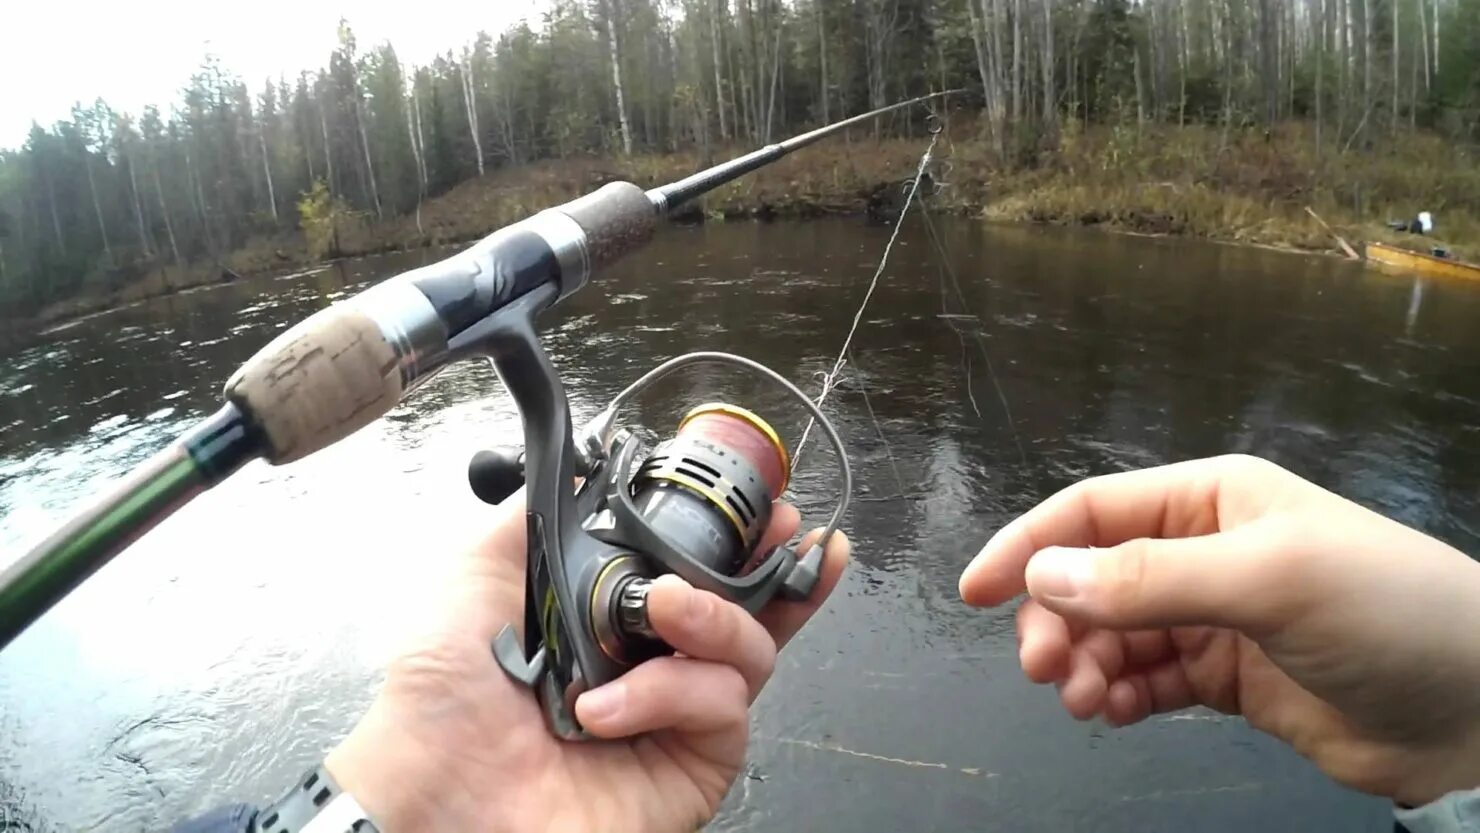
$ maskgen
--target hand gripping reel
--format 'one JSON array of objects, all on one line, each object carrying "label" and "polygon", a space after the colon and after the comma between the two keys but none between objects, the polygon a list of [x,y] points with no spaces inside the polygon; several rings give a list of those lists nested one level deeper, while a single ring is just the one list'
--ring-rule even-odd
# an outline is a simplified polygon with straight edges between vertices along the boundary
[{"label": "hand gripping reel", "polygon": [[[495,366],[519,405],[528,443],[523,453],[479,452],[469,466],[470,485],[482,500],[496,504],[526,486],[528,547],[523,640],[510,625],[497,636],[492,651],[506,674],[537,692],[552,732],[565,739],[587,738],[573,714],[577,695],[614,679],[641,662],[671,651],[654,634],[647,620],[647,591],[654,577],[669,571],[756,614],[773,598],[807,599],[818,583],[824,549],[846,510],[853,480],[843,445],[832,423],[797,387],[767,367],[742,356],[716,352],[690,353],[665,362],[626,388],[581,431],[574,433],[560,382],[532,334],[509,333],[501,349],[489,351]],[[751,556],[769,522],[772,503],[787,489],[790,456],[773,428],[750,410],[716,402],[696,407],[683,419],[675,436],[649,450],[632,431],[617,424],[622,407],[656,381],[680,369],[704,362],[739,367],[775,382],[803,404],[828,437],[839,460],[841,495],[821,538],[803,554],[783,545]]]}]

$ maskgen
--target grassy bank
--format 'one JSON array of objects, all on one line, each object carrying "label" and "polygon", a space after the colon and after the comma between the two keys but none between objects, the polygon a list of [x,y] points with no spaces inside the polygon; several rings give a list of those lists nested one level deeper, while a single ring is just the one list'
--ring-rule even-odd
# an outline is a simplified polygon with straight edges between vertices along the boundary
[{"label": "grassy bank", "polygon": [[[1366,153],[1340,153],[1330,146],[1318,153],[1311,126],[1287,124],[1267,136],[1261,131],[1228,134],[1209,128],[1103,129],[1086,134],[1070,130],[1062,138],[1059,151],[1032,170],[1001,174],[994,183],[994,196],[983,205],[985,217],[997,220],[1103,225],[1129,231],[1187,236],[1313,251],[1337,251],[1332,236],[1304,211],[1309,205],[1354,246],[1370,240],[1426,245],[1437,242],[1451,246],[1457,256],[1480,260],[1480,163],[1474,152],[1426,134],[1404,135],[1389,147]],[[1436,214],[1436,239],[1422,240],[1388,231],[1386,220],[1411,218],[1422,209]]]},{"label": "grassy bank", "polygon": [[[1330,234],[1304,211],[1309,205],[1356,247],[1368,239],[1412,244],[1415,238],[1389,232],[1383,222],[1428,210],[1437,216],[1437,238],[1460,257],[1480,261],[1480,167],[1473,152],[1424,134],[1401,136],[1384,150],[1342,153],[1329,145],[1319,152],[1309,125],[1286,125],[1271,133],[1196,127],[1065,127],[1055,148],[1044,151],[1032,167],[1007,169],[997,164],[972,124],[958,121],[937,150],[941,164],[932,170],[944,186],[933,198],[938,208],[995,221],[1102,226],[1131,232],[1176,235],[1321,252],[1338,250]],[[647,186],[677,179],[709,163],[697,153],[615,159],[568,159],[497,170],[427,201],[418,214],[377,220],[361,213],[348,216],[339,226],[339,253],[352,256],[474,240],[501,226],[621,178]],[[902,183],[913,175],[926,142],[922,139],[874,141],[854,139],[818,145],[711,193],[691,218],[712,220],[898,211]],[[41,324],[232,277],[302,268],[313,261],[300,234],[259,239],[215,262],[156,270],[112,293],[68,300],[41,311]],[[744,149],[714,153],[719,159]]]}]

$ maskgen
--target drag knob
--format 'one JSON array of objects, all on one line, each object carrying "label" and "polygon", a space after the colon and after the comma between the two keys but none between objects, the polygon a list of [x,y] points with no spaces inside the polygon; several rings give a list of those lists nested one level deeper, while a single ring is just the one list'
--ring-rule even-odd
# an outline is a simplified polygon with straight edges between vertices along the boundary
[{"label": "drag knob", "polygon": [[479,450],[471,459],[468,470],[469,483],[474,494],[485,503],[496,505],[502,502],[522,487],[525,483],[523,453],[506,450]]},{"label": "drag knob", "polygon": [[647,606],[648,594],[652,584],[650,579],[635,577],[626,582],[619,591],[617,616],[620,632],[626,636],[638,636],[653,639],[658,638],[649,621]]}]

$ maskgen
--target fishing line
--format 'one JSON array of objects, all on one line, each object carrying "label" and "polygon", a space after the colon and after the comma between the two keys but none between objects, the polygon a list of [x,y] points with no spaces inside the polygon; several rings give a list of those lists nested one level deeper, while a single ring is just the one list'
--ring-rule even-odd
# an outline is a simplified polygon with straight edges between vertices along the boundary
[{"label": "fishing line", "polygon": [[[879,283],[890,254],[913,202],[920,183],[932,158],[932,153],[939,139],[940,131],[936,129],[922,157],[909,189],[904,207],[901,211],[863,300],[855,314],[849,331],[831,370],[823,375],[822,389],[815,403],[819,408],[835,386],[866,308]],[[801,456],[816,420],[810,418],[792,457],[792,472],[797,471]]]},{"label": "fishing line", "polygon": [[[880,440],[884,446],[896,483],[898,496],[906,498],[906,493],[895,457],[892,452],[892,448],[883,430],[880,422],[872,406],[866,385],[861,376],[858,380],[860,392]],[[849,356],[852,360],[852,352],[850,348]],[[854,365],[858,364],[854,359]]]},{"label": "fishing line", "polygon": [[[1016,429],[1008,401],[994,368],[980,332],[972,332],[973,337],[981,354],[1003,410],[1007,425],[1023,466],[1028,467],[1028,459],[1019,434]],[[922,201],[921,212],[925,220],[928,235],[936,249],[938,268],[944,275],[948,275],[957,298],[963,310],[969,309],[958,279],[932,221],[927,204]],[[966,352],[964,335],[951,323],[949,318],[945,318],[947,324],[957,336],[961,343],[966,367],[968,394],[978,417],[982,416],[971,389],[970,363]],[[942,285],[943,315],[950,315],[945,313],[946,303],[943,280]],[[976,316],[968,316],[977,320]]]}]

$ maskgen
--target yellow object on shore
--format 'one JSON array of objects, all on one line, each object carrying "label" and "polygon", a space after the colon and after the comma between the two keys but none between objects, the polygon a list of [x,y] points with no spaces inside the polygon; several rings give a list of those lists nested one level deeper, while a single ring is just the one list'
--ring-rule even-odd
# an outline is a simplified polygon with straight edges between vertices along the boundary
[{"label": "yellow object on shore", "polygon": [[1436,276],[1464,278],[1480,280],[1480,265],[1469,263],[1451,258],[1442,258],[1381,243],[1367,243],[1366,248],[1366,257],[1369,263]]}]

